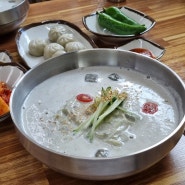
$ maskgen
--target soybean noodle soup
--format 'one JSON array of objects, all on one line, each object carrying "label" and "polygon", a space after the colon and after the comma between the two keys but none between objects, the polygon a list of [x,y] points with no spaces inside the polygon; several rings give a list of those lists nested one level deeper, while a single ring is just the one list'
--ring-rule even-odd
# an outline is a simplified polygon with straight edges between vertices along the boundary
[{"label": "soybean noodle soup", "polygon": [[[95,157],[97,151],[101,150],[108,151],[107,157],[113,157],[124,156],[138,152],[159,142],[167,136],[177,127],[178,121],[178,113],[175,101],[170,92],[167,88],[160,84],[150,77],[135,71],[123,68],[104,66],[81,68],[65,72],[54,76],[46,80],[34,88],[27,97],[22,107],[22,115],[23,129],[28,136],[44,147],[51,149],[62,154],[81,157]],[[96,130],[96,134],[91,142],[87,137],[87,132],[84,131],[79,134],[74,134],[74,130],[79,125],[76,122],[87,119],[80,115],[83,111],[90,103],[79,102],[76,98],[77,95],[83,93],[95,97],[100,96],[101,89],[109,87],[116,89],[121,92],[126,92],[128,96],[122,107],[138,116],[135,122],[126,122],[122,120],[122,116],[112,113],[112,117],[106,123],[102,123]],[[158,106],[158,110],[154,113],[150,114],[143,112],[142,107],[147,102],[153,102]],[[75,113],[75,119],[68,119],[63,112],[64,107]]]}]

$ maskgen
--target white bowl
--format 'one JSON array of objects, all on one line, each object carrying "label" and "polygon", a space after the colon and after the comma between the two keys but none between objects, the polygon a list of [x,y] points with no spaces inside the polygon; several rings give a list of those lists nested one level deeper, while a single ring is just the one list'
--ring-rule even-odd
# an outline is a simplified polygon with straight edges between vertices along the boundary
[{"label": "white bowl", "polygon": [[145,39],[141,37],[141,38],[136,39],[132,40],[121,46],[117,47],[117,49],[126,50],[130,51],[132,49],[139,48],[148,49],[153,55],[156,59],[158,59],[162,57],[165,51],[165,48],[158,44],[149,40]]},{"label": "white bowl", "polygon": [[[10,89],[13,89],[17,83],[23,75],[25,71],[25,69],[15,63],[1,63],[0,66],[0,82],[5,82]],[[0,117],[0,122],[4,120],[10,116],[10,113],[9,112],[5,114],[1,116]]]},{"label": "white bowl", "polygon": [[[119,7],[122,12],[127,16],[134,20],[140,24],[144,24],[146,26],[146,30],[141,33],[137,35],[117,35],[106,30],[99,25],[97,20],[98,16],[98,14],[97,12],[92,14],[87,15],[82,18],[83,23],[86,29],[97,36],[97,37],[106,42],[116,43],[125,40],[132,39],[136,37],[140,36],[152,29],[155,24],[156,23],[154,19],[147,15],[141,12],[128,7]],[[104,10],[100,11],[101,12]]]}]

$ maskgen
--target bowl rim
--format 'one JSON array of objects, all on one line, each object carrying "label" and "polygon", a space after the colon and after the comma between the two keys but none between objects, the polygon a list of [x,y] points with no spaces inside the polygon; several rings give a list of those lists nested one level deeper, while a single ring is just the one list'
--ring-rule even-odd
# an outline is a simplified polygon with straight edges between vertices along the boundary
[{"label": "bowl rim", "polygon": [[26,73],[27,71],[27,70],[24,66],[19,63],[13,61],[10,63],[5,63],[0,61],[0,67],[9,66],[16,67],[20,70],[24,72],[22,73]]}]

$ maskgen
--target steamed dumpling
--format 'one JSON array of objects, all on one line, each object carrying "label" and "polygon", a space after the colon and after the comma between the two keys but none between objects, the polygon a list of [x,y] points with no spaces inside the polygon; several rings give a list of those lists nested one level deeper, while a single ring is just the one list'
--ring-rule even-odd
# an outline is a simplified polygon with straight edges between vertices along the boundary
[{"label": "steamed dumpling", "polygon": [[51,43],[47,45],[46,45],[44,49],[44,59],[48,59],[52,57],[53,54],[60,50],[64,50],[64,47],[57,43]]},{"label": "steamed dumpling", "polygon": [[58,37],[60,38],[57,39],[57,43],[63,46],[64,46],[69,42],[75,41],[74,35],[71,33],[68,33],[64,34]]},{"label": "steamed dumpling", "polygon": [[59,50],[55,52],[52,56],[52,57],[56,57],[61,55],[65,53],[67,53],[63,50]]},{"label": "steamed dumpling", "polygon": [[47,43],[45,40],[39,39],[35,39],[30,41],[28,46],[29,52],[30,54],[37,57],[42,56],[43,56],[45,45],[46,47]]},{"label": "steamed dumpling", "polygon": [[56,26],[53,26],[50,30],[48,34],[49,40],[53,42],[56,42],[59,37],[60,36],[65,33],[66,33],[66,31],[65,27],[64,27],[60,25]]},{"label": "steamed dumpling", "polygon": [[77,41],[72,41],[74,42],[70,42],[65,45],[65,50],[66,52],[70,52],[77,51],[85,49],[85,47],[82,43]]}]

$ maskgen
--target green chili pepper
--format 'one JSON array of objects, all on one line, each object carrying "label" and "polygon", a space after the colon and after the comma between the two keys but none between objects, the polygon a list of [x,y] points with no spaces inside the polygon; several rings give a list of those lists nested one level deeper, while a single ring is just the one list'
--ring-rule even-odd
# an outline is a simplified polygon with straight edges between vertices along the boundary
[{"label": "green chili pepper", "polygon": [[118,8],[113,6],[114,7],[104,8],[104,12],[109,15],[113,18],[124,23],[126,23],[132,25],[139,25],[139,23],[138,23],[127,16]]},{"label": "green chili pepper", "polygon": [[99,11],[98,16],[98,21],[99,25],[116,34],[121,35],[132,35],[132,34],[136,35],[146,30],[146,27],[143,25],[132,25],[124,23],[121,22],[113,18],[107,14],[105,13],[100,13]]}]

